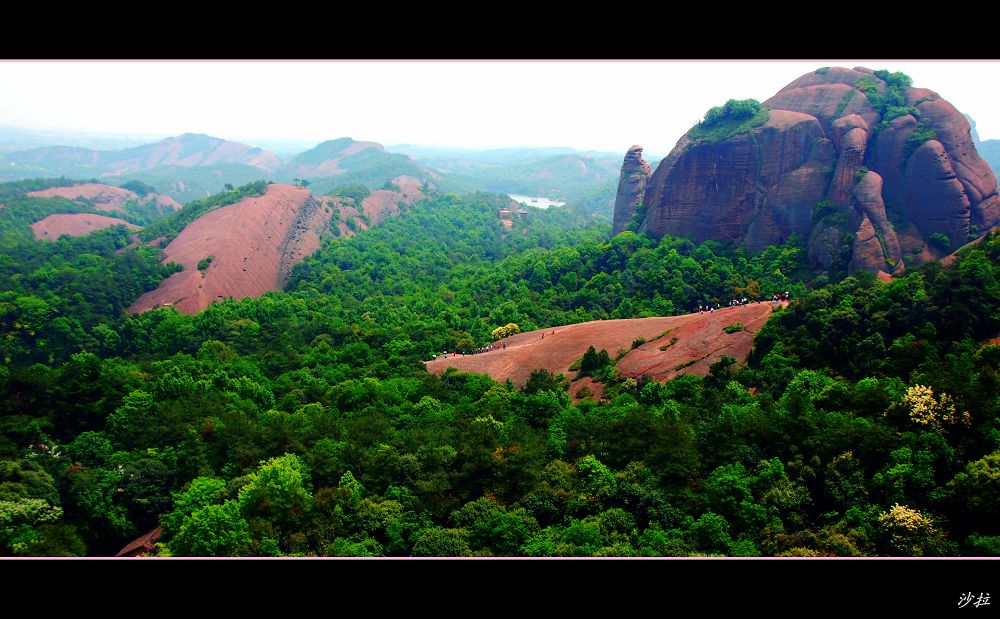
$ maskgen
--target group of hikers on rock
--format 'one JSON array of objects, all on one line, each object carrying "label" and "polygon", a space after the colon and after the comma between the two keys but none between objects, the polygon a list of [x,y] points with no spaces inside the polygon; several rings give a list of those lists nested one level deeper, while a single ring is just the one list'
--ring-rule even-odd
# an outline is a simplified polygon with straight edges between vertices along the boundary
[{"label": "group of hikers on rock", "polygon": [[[500,342],[476,348],[470,353],[459,353],[458,351],[453,351],[451,356],[456,357],[460,354],[464,356],[467,354],[480,354],[497,350],[506,350],[506,342]],[[728,307],[744,306],[753,303],[760,303],[767,302],[767,298],[763,296],[754,301],[744,297],[737,299],[733,299],[728,302]],[[706,312],[713,313],[717,310],[721,310],[720,303],[716,302],[714,305],[707,303],[703,305],[699,304],[697,309],[698,313],[703,314]],[[772,304],[776,304],[780,302],[786,302],[790,300],[790,292],[786,292],[773,294],[770,300]],[[444,350],[443,357],[448,358],[448,351]],[[544,339],[544,332],[543,332],[540,339]]]},{"label": "group of hikers on rock", "polygon": [[[486,346],[485,346],[474,349],[470,354],[479,354],[496,350],[501,349],[501,345],[491,344]],[[507,345],[503,342],[502,346],[504,349]]]},{"label": "group of hikers on rock", "polygon": [[[476,348],[471,352],[464,352],[452,351],[452,357],[454,358],[460,355],[464,356],[469,355],[475,355],[497,350],[506,350],[506,341]],[[447,358],[449,354],[446,349],[442,354],[443,357]],[[437,355],[433,356],[436,360]]]},{"label": "group of hikers on rock", "polygon": [[[728,302],[728,307],[744,306],[753,303],[760,303],[767,302],[766,297],[762,296],[756,300],[751,300],[746,297],[738,299],[733,299]],[[702,314],[706,312],[713,313],[717,310],[722,309],[717,301],[714,305],[707,303],[703,305],[699,305],[697,309],[698,313]],[[790,300],[790,293],[786,291],[787,292],[774,294],[770,300],[772,303],[776,303]]]}]

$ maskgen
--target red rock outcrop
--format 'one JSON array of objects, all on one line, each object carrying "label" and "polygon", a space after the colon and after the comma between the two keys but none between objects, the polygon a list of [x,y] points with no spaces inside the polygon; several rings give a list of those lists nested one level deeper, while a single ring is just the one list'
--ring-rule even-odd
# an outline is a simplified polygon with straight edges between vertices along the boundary
[{"label": "red rock outcrop", "polygon": [[75,185],[49,188],[44,190],[29,192],[27,196],[44,198],[59,197],[91,204],[95,209],[108,212],[127,213],[125,206],[131,202],[143,205],[155,202],[157,211],[165,213],[173,212],[182,208],[180,204],[168,196],[156,194],[149,194],[143,197],[130,190],[110,185],[99,183],[84,183]]},{"label": "red rock outcrop", "polygon": [[617,234],[625,229],[631,221],[645,194],[647,182],[651,174],[650,167],[642,157],[642,146],[634,145],[626,152],[621,171],[614,208],[613,234]]},{"label": "red rock outcrop", "polygon": [[[271,184],[263,196],[249,197],[237,203],[213,210],[192,222],[165,248],[165,261],[182,264],[184,270],[170,276],[155,289],[140,296],[128,310],[137,313],[161,305],[173,305],[181,312],[194,313],[205,308],[212,301],[232,297],[260,296],[268,291],[280,289],[294,261],[290,254],[300,260],[319,247],[319,232],[333,213],[306,190],[294,186]],[[204,272],[198,269],[198,263],[209,256],[213,259]]]},{"label": "red rock outcrop", "polygon": [[970,227],[970,204],[962,183],[956,175],[943,145],[938,140],[931,140],[918,147],[907,161],[904,173],[901,200],[904,211],[910,220],[914,222],[924,239],[934,234],[943,234],[950,239],[951,247],[957,248],[966,242]]},{"label": "red rock outcrop", "polygon": [[89,213],[71,213],[69,214],[52,214],[32,224],[31,228],[36,239],[43,240],[57,240],[61,235],[82,236],[98,230],[117,225],[123,225],[135,231],[141,227],[118,218],[110,217]]},{"label": "red rock outcrop", "polygon": [[862,213],[862,221],[858,229],[853,256],[848,268],[850,272],[861,269],[876,273],[881,270],[895,274],[901,274],[905,268],[896,232],[888,220],[882,196],[882,179],[878,173],[869,171],[857,182],[852,191],[853,204],[857,212]]},{"label": "red rock outcrop", "polygon": [[853,256],[849,266],[849,271],[854,271],[860,268],[876,269],[884,263],[883,251],[875,230],[867,215],[863,215],[857,232],[853,250]]},{"label": "red rock outcrop", "polygon": [[[346,238],[367,227],[358,210],[338,197],[314,196],[305,189],[290,185],[270,184],[263,196],[249,197],[237,203],[210,211],[189,224],[165,249],[164,263],[173,262],[183,265],[184,269],[161,282],[158,288],[139,297],[128,310],[134,314],[161,305],[171,305],[186,313],[196,313],[214,301],[229,298],[258,297],[266,292],[283,288],[293,267],[320,247],[321,233],[327,229],[335,208],[339,211],[338,236]],[[370,223],[374,225],[400,212],[400,205],[411,205],[423,197],[418,179],[398,176],[394,181],[400,191],[381,190],[374,192],[363,201],[362,207]],[[199,263],[210,255],[213,259],[203,272],[197,268]],[[353,219],[354,229],[346,224]]]},{"label": "red rock outcrop", "polygon": [[[725,355],[735,358],[740,363],[744,363],[751,349],[754,336],[767,320],[774,308],[769,302],[722,309],[713,313],[634,319],[594,321],[522,333],[505,339],[506,348],[476,355],[439,357],[426,363],[427,370],[438,374],[451,367],[470,372],[485,373],[501,382],[510,379],[517,388],[523,387],[532,371],[540,368],[572,378],[576,374],[568,368],[584,354],[589,346],[607,350],[613,358],[620,352],[628,351],[617,364],[619,375],[637,378],[646,375],[663,382],[680,374],[708,375],[710,365]],[[573,382],[571,389],[573,394],[585,385],[597,394],[601,387],[585,379]],[[741,322],[745,330],[726,334],[724,327]],[[632,342],[641,337],[651,340],[632,350]]]},{"label": "red rock outcrop", "polygon": [[255,167],[272,173],[281,163],[275,154],[259,148],[201,134],[186,133],[179,136],[168,138],[155,143],[117,151],[101,151],[102,159],[101,165],[105,168],[104,175],[119,175],[166,165],[189,167],[226,163],[239,163]]},{"label": "red rock outcrop", "polygon": [[[685,135],[649,178],[644,192],[630,191],[621,208],[616,208],[615,232],[629,211],[626,204],[643,202],[649,207],[641,229],[659,236],[670,234],[700,240],[728,240],[753,252],[786,240],[794,233],[808,239],[809,261],[818,268],[831,268],[850,255],[848,269],[902,273],[906,265],[940,257],[1000,223],[1000,198],[994,173],[975,150],[968,121],[953,106],[932,91],[921,88],[892,89],[870,69],[833,67],[801,76],[762,104],[770,111],[767,122],[749,131],[716,141]],[[885,97],[901,95],[914,111],[886,121],[880,114],[886,111]],[[857,84],[861,78],[874,90],[871,100]],[[824,200],[834,203],[813,213],[813,205]],[[631,172],[627,156],[621,179]],[[936,234],[948,238],[948,248]],[[852,234],[857,247],[850,248]]]},{"label": "red rock outcrop", "polygon": [[[994,226],[1000,216],[1000,199],[998,195],[996,178],[991,168],[979,155],[971,137],[971,127],[966,118],[947,101],[939,98],[930,98],[916,106],[921,115],[921,122],[933,127],[937,133],[936,140],[941,144],[956,178],[961,184],[969,203],[970,213],[969,225],[984,228]],[[964,244],[964,239],[954,247]]]},{"label": "red rock outcrop", "polygon": [[425,197],[422,188],[423,182],[415,177],[403,175],[393,179],[393,183],[399,190],[380,189],[372,192],[362,202],[362,207],[365,214],[373,226],[388,218],[400,214],[400,203],[408,206]]},{"label": "red rock outcrop", "polygon": [[869,167],[879,173],[883,180],[883,197],[888,201],[898,205],[903,184],[903,166],[899,163],[904,161],[907,140],[917,127],[917,119],[913,116],[908,114],[892,120],[878,135],[875,139],[869,154]]},{"label": "red rock outcrop", "polygon": [[[645,198],[649,210],[641,230],[689,237],[699,242],[711,239],[727,240],[756,251],[772,244],[785,242],[792,234],[808,235],[811,205],[823,198],[828,186],[827,168],[832,168],[835,154],[815,117],[792,111],[774,110],[765,124],[746,133],[715,143],[696,142],[684,137],[659,166],[649,182]],[[787,176],[795,179],[794,183],[786,181]]]}]

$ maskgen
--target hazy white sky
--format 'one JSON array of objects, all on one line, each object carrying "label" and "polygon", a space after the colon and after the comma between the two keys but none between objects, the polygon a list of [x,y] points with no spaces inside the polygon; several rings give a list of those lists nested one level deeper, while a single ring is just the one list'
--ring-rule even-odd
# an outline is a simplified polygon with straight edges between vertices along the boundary
[{"label": "hazy white sky", "polygon": [[0,62],[0,126],[165,136],[193,132],[253,143],[254,139],[317,142],[343,136],[386,143],[476,147],[521,146],[558,146],[624,152],[632,143],[644,146],[647,154],[667,154],[680,136],[710,108],[732,98],[765,100],[796,77],[822,66],[862,66],[900,70],[912,76],[915,86],[933,89],[975,120],[981,139],[1000,138],[1000,62],[912,62],[870,59],[756,62],[99,62]]}]

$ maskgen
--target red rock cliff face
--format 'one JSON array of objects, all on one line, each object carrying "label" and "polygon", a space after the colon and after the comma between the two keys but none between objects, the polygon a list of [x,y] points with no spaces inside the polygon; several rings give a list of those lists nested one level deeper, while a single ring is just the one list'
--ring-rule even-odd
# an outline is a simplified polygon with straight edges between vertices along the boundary
[{"label": "red rock cliff face", "polygon": [[[626,155],[615,213],[615,233],[624,228],[639,202],[649,207],[641,229],[658,235],[682,235],[697,241],[713,239],[730,241],[753,252],[787,240],[793,233],[808,239],[810,261],[818,268],[831,268],[839,263],[853,270],[900,274],[906,262],[917,263],[949,253],[939,238],[931,244],[931,235],[945,235],[953,250],[1000,223],[1000,203],[996,177],[974,148],[967,119],[932,90],[907,87],[903,97],[917,111],[886,121],[857,84],[859,79],[877,80],[877,96],[885,96],[888,85],[866,68],[834,68],[800,77],[762,104],[771,113],[765,124],[715,143],[684,135],[641,190],[639,182],[629,183],[635,166]],[[832,207],[813,210],[814,203],[830,200]],[[925,140],[921,143],[910,138],[920,129]]]},{"label": "red rock cliff face", "polygon": [[614,208],[613,234],[617,234],[627,228],[642,201],[645,194],[647,182],[651,174],[651,169],[641,155],[643,148],[635,144],[626,153],[622,167]]},{"label": "red rock cliff face", "polygon": [[667,234],[685,236],[700,242],[711,239],[726,240],[756,251],[772,244],[784,242],[793,234],[808,235],[811,204],[823,198],[829,183],[829,169],[833,164],[834,150],[815,117],[792,111],[774,110],[765,124],[753,130],[716,143],[699,143],[684,137],[657,169],[650,181],[645,198],[649,211],[642,228],[658,235]]}]

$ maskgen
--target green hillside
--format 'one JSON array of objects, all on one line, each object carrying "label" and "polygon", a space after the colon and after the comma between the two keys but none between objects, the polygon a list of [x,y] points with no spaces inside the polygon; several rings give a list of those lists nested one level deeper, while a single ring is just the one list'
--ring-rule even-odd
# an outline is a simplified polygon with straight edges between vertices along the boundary
[{"label": "green hillside", "polygon": [[[0,311],[3,317],[0,417],[4,520],[0,522],[0,553],[7,555],[108,555],[157,525],[164,527],[160,554],[264,556],[679,556],[978,555],[998,553],[997,406],[1000,347],[980,343],[1000,331],[1000,239],[988,237],[949,268],[933,262],[888,285],[866,275],[813,279],[796,242],[751,257],[726,245],[624,234],[610,240],[608,225],[564,209],[535,212],[506,231],[495,215],[507,198],[490,194],[432,196],[400,216],[346,240],[332,239],[293,271],[287,291],[214,304],[194,317],[163,308],[132,317],[120,310],[165,274],[151,247],[117,251],[126,241],[116,229],[54,243],[35,243],[25,233],[26,222],[48,207],[23,196],[30,183],[0,187]],[[420,362],[441,351],[489,343],[491,330],[513,321],[525,330],[596,319],[679,313],[750,290],[763,295],[790,290],[795,301],[764,327],[748,368],[718,362],[707,377],[684,376],[663,384],[605,376],[606,401],[572,400],[560,378],[537,372],[521,392],[481,375],[428,375]],[[184,214],[157,225],[181,226]]]},{"label": "green hillside", "polygon": [[187,167],[171,165],[158,167],[113,178],[113,184],[123,185],[131,181],[137,180],[153,186],[157,193],[162,193],[171,197],[182,204],[201,199],[223,191],[226,185],[238,186],[262,180],[273,180],[273,176],[258,168],[242,164],[218,164],[209,166]]}]

